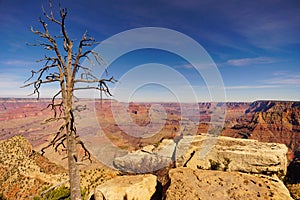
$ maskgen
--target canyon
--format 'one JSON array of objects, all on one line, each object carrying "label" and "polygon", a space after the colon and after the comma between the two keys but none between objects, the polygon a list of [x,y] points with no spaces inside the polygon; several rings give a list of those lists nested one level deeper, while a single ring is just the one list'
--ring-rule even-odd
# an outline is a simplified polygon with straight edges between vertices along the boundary
[{"label": "canyon", "polygon": [[[167,199],[180,199],[183,191],[174,192],[180,184],[182,174],[198,180],[214,181],[220,185],[227,185],[228,198],[234,197],[241,199],[247,196],[256,199],[261,186],[254,185],[252,193],[231,192],[230,181],[225,181],[206,180],[210,173],[214,174],[223,180],[230,176],[234,180],[241,176],[243,180],[237,187],[244,191],[249,181],[264,182],[266,198],[285,196],[289,198],[281,181],[286,173],[289,180],[293,180],[293,184],[287,185],[296,200],[299,195],[299,179],[287,169],[297,170],[300,154],[300,102],[284,101],[229,102],[223,103],[210,102],[194,104],[184,103],[146,102],[140,103],[136,102],[124,103],[106,99],[100,100],[80,99],[76,104],[85,108],[78,115],[78,133],[91,147],[92,153],[95,153],[94,146],[100,146],[107,151],[106,156],[109,157],[109,143],[126,153],[112,155],[111,168],[103,165],[96,155],[92,157],[93,163],[87,167],[81,166],[82,183],[86,192],[99,198],[103,195],[109,195],[110,185],[98,186],[104,182],[115,177],[119,177],[121,171],[131,174],[154,172],[155,177],[149,175],[151,180],[151,192],[147,195],[162,196],[156,192],[161,190]],[[6,170],[15,175],[7,177],[0,182],[4,189],[12,182],[22,181],[33,182],[35,189],[21,190],[19,185],[13,185],[13,192],[6,190],[0,191],[10,200],[17,194],[32,198],[34,190],[42,192],[41,188],[61,181],[66,179],[67,161],[62,159],[66,154],[62,151],[55,152],[49,147],[43,157],[39,152],[51,139],[59,126],[59,122],[45,123],[53,115],[52,111],[47,107],[51,99],[14,99],[6,98],[0,100],[0,141],[2,145],[0,149],[6,156],[1,166],[2,175]],[[195,187],[208,187],[207,183],[187,186],[196,197],[211,199],[203,193],[194,192]],[[129,187],[120,194],[135,197],[139,194]],[[26,161],[21,165],[30,165],[29,170],[19,167],[15,159],[19,157]],[[3,144],[17,143],[16,150],[12,152],[8,151]],[[139,187],[145,183],[145,178],[139,178],[134,176],[128,180],[134,179]],[[206,159],[199,159],[196,155],[202,153],[200,149],[208,149]],[[271,177],[275,174],[279,178],[269,184],[264,176]],[[94,173],[101,177],[91,182]],[[213,165],[219,172],[210,172]],[[28,151],[17,150],[23,145]],[[147,169],[136,166],[144,165],[148,162]],[[215,190],[219,185],[213,185],[210,189]],[[251,177],[253,173],[257,174],[261,177]],[[240,161],[247,159],[248,165]],[[185,153],[178,155],[183,148]],[[7,165],[12,159],[14,164]],[[164,166],[155,166],[159,162]],[[124,176],[124,185],[128,181]],[[52,173],[51,168],[57,171]],[[143,163],[138,162],[143,159]]]}]

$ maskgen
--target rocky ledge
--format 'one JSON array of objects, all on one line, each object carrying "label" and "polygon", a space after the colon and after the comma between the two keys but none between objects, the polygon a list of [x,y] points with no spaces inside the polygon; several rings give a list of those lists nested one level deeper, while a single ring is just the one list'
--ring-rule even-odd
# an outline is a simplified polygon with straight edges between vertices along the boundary
[{"label": "rocky ledge", "polygon": [[239,139],[221,136],[217,137],[202,135],[197,136],[184,136],[177,144],[173,140],[165,139],[156,148],[152,145],[145,147],[141,150],[129,153],[122,157],[115,158],[114,163],[116,167],[123,171],[138,173],[143,173],[155,171],[169,165],[171,162],[175,161],[177,167],[187,167],[193,169],[217,169],[227,171],[237,171],[249,173],[276,174],[281,176],[286,174],[287,166],[287,160],[286,155],[288,151],[287,147],[283,144],[259,142],[255,140]]},{"label": "rocky ledge", "polygon": [[226,200],[237,199],[241,200],[248,199],[266,199],[287,200],[291,199],[289,192],[284,185],[278,178],[259,175],[253,175],[237,172],[226,172],[207,170],[195,170],[187,168],[177,168],[171,170],[169,174],[170,175],[171,183],[166,195],[166,200],[193,199],[219,199]]},{"label": "rocky ledge", "polygon": [[193,138],[192,143],[189,136],[184,137],[178,144],[176,150],[176,167],[185,166],[192,169],[218,169],[226,171],[237,171],[249,173],[270,174],[276,174],[281,176],[286,174],[287,166],[287,160],[286,156],[288,149],[284,144],[259,142],[255,140],[245,139],[238,139],[227,137],[208,137],[199,135]]},{"label": "rocky ledge", "polygon": [[186,136],[176,143],[172,140],[165,140],[157,146],[149,145],[138,151],[132,152],[124,156],[116,158],[114,162],[116,167],[129,172],[142,173],[146,172],[151,173],[159,167],[165,166],[169,163],[175,163],[175,168],[168,172],[169,181],[165,184],[160,182],[160,178],[150,174],[144,175],[136,175],[117,177],[97,187],[94,194],[95,199],[104,199],[108,200],[119,199],[165,199],[169,200],[184,199],[202,199],[211,200],[220,199],[224,200],[235,199],[241,200],[248,199],[278,199],[287,200],[291,199],[289,192],[281,180],[286,173],[287,167],[287,161],[286,154],[288,150],[286,146],[282,144],[270,143],[264,143],[254,140],[240,139],[236,139],[228,137],[214,137],[202,135],[196,137]]}]

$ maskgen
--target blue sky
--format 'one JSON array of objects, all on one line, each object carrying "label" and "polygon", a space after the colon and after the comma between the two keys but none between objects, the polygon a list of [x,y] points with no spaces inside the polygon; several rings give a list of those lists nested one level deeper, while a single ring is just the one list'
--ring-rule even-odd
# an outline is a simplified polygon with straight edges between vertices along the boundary
[{"label": "blue sky", "polygon": [[[226,94],[226,101],[252,101],[260,99],[295,100],[300,100],[300,1],[295,0],[239,1],[230,0],[226,1],[166,0],[153,0],[149,1],[135,0],[88,0],[84,1],[74,0],[61,1],[62,7],[68,7],[67,29],[71,37],[75,39],[81,38],[82,33],[87,30],[97,41],[102,41],[120,32],[135,28],[146,27],[162,27],[172,29],[187,35],[201,44],[216,64],[223,80]],[[41,5],[43,4],[47,8],[47,1],[33,0],[28,1],[14,0],[0,0],[0,92],[0,97],[24,97],[31,92],[31,88],[21,89],[19,88],[30,74],[31,69],[38,69],[38,64],[34,62],[39,59],[47,53],[40,48],[27,46],[26,43],[34,42],[37,37],[30,32],[30,25],[39,30],[38,16],[42,16]],[[133,52],[123,56],[109,68],[109,73],[120,79],[127,71],[138,65],[155,62],[170,66],[184,76],[191,84],[199,101],[210,101],[211,99],[202,79],[186,61],[171,53],[151,49]],[[167,89],[154,84],[140,89],[133,95],[137,101],[156,100],[173,101],[174,94]],[[42,97],[47,97],[56,91],[56,87],[42,88]],[[57,0],[52,1],[57,5]],[[155,76],[155,72],[149,75]]]}]

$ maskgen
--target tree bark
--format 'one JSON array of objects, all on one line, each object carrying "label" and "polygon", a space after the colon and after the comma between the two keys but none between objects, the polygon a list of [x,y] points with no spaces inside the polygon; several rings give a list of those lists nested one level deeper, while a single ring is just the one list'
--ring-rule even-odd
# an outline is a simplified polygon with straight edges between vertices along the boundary
[{"label": "tree bark", "polygon": [[67,86],[67,91],[66,93],[67,97],[64,102],[65,104],[65,121],[67,125],[66,128],[67,145],[68,161],[69,178],[70,182],[70,188],[71,200],[81,200],[80,181],[80,176],[78,167],[77,162],[78,155],[77,154],[77,142],[75,136],[75,130],[74,117],[72,112],[73,102],[73,97],[70,89]]},{"label": "tree bark", "polygon": [[70,182],[70,186],[71,200],[81,200],[80,181],[80,176],[79,171],[75,158],[77,158],[77,155],[76,142],[74,134],[70,133],[72,134],[68,134],[67,138],[68,152],[68,163]]},{"label": "tree bark", "polygon": [[70,42],[69,47],[70,45],[70,48],[68,52],[68,63],[67,72],[68,76],[66,78],[66,89],[65,94],[67,98],[63,98],[65,99],[64,103],[66,107],[65,112],[66,119],[67,128],[66,126],[67,137],[68,163],[69,176],[70,182],[70,188],[71,200],[81,200],[80,180],[80,176],[78,167],[77,162],[78,157],[77,148],[76,134],[75,121],[73,113],[73,93],[74,83],[73,79],[71,75],[72,59],[72,43]]}]

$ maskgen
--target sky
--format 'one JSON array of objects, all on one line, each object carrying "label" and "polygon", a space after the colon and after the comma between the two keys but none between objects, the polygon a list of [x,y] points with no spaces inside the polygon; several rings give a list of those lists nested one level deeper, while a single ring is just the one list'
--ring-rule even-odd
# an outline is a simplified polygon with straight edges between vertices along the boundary
[{"label": "sky", "polygon": [[[121,55],[108,66],[108,73],[120,81],[113,86],[116,98],[134,101],[175,101],[179,99],[183,101],[244,101],[267,100],[300,100],[300,1],[294,0],[239,1],[235,0],[222,1],[218,0],[150,0],[146,1],[138,0],[61,0],[60,5],[68,9],[66,24],[69,35],[77,42],[86,30],[98,41],[106,41],[111,37],[129,30],[146,27],[155,27],[171,30],[198,43],[204,49],[199,52],[194,52],[192,47],[184,50],[186,54],[203,56],[212,62],[202,68],[200,73],[190,61],[180,56],[174,44],[181,45],[185,41],[178,37],[174,38],[172,34],[161,34],[151,40],[164,43],[171,42],[172,52],[161,49],[147,48],[134,50]],[[35,62],[50,52],[40,47],[33,47],[25,44],[34,42],[40,38],[30,32],[30,27],[43,30],[37,19],[43,16],[41,4],[48,10],[48,1],[42,0],[29,0],[25,2],[20,0],[0,0],[0,97],[25,97],[32,92],[32,88],[20,89],[24,82],[31,75],[30,71],[38,69],[40,64]],[[41,88],[41,97],[49,97],[57,91],[57,85]],[[128,40],[120,42],[120,47],[127,42],[131,45],[139,45],[139,37],[152,37],[145,35],[135,35]],[[205,70],[210,67],[215,67],[217,72],[209,76],[205,75]],[[211,84],[219,78],[223,91]],[[49,23],[49,30],[57,33],[57,27]],[[224,92],[225,97],[214,95]],[[53,0],[56,9],[59,1]]]}]

